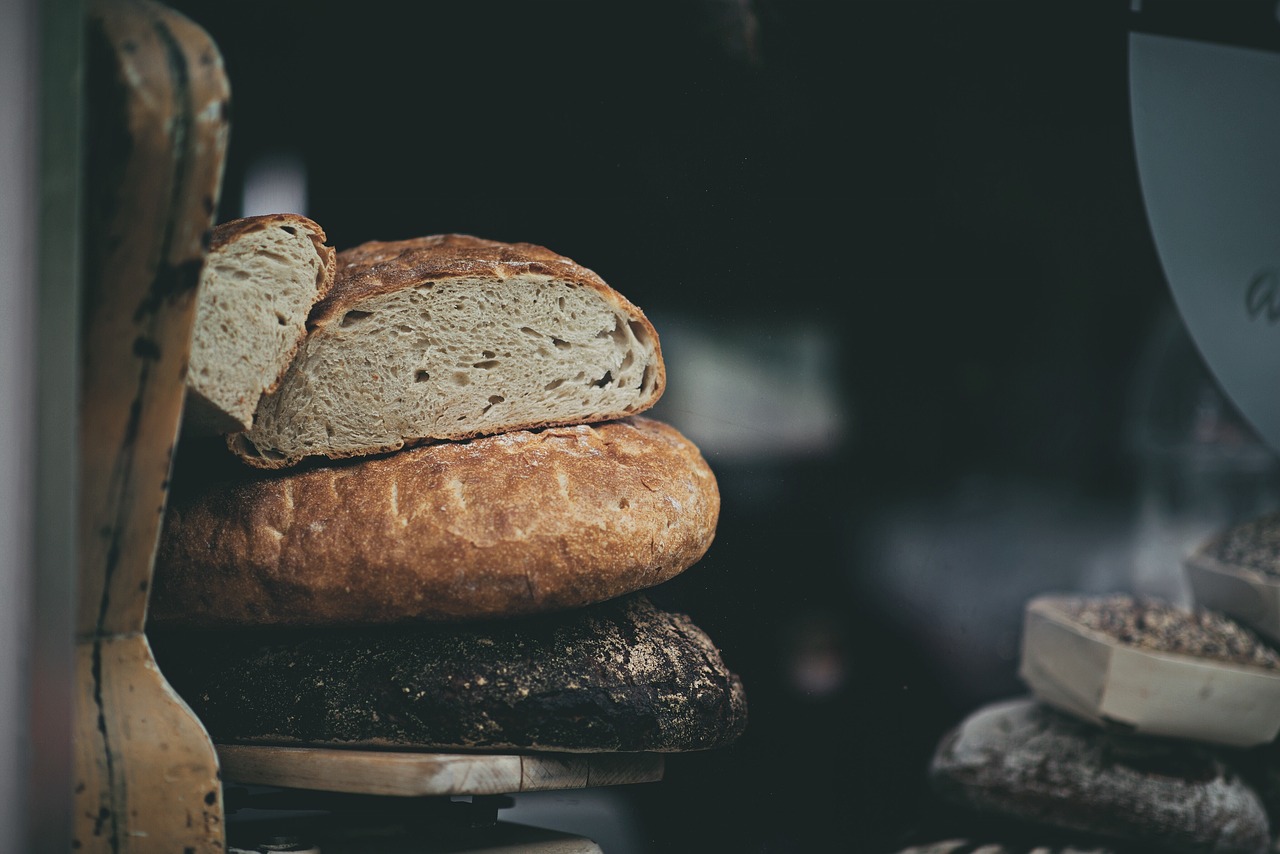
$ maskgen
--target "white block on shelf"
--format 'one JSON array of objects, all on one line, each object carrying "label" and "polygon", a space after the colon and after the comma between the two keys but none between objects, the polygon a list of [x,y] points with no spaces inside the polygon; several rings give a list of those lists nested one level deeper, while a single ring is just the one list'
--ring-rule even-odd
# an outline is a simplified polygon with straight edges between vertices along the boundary
[{"label": "white block on shelf", "polygon": [[1236,747],[1249,747],[1271,742],[1280,730],[1280,672],[1256,666],[1239,665],[1188,655],[1155,651],[1126,644],[1076,622],[1063,606],[1069,597],[1043,596],[1029,600],[1025,611],[1019,675],[1035,696],[1053,707],[1101,725],[1117,724],[1134,733],[1194,740]]}]

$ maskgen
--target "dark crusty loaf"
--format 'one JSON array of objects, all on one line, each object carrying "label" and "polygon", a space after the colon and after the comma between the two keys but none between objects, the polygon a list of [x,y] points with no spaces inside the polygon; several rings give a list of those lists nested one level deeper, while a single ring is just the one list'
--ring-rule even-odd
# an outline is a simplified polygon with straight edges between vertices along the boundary
[{"label": "dark crusty loaf", "polygon": [[716,478],[695,445],[668,424],[642,416],[600,424],[518,431],[463,442],[434,444],[380,456],[270,473],[238,465],[222,450],[236,475],[219,483],[188,475],[176,464],[173,489],[159,543],[149,612],[152,626],[372,624],[414,619],[445,620],[508,616],[577,607],[656,585],[677,575],[703,557],[714,537],[721,503]]},{"label": "dark crusty loaf", "polygon": [[684,615],[660,611],[641,593],[569,612],[501,621],[344,629],[278,629],[269,631],[153,633],[152,640],[161,669],[219,743],[455,750],[535,750],[577,752],[676,752],[724,747],[736,740],[746,728],[747,708],[742,681],[726,667],[718,648]]},{"label": "dark crusty loaf", "polygon": [[283,213],[236,219],[220,224],[213,230],[210,247],[200,275],[197,308],[188,373],[183,429],[187,434],[212,435],[248,430],[261,395],[274,390],[305,336],[307,316],[316,302],[327,295],[335,279],[336,251],[325,244],[326,234],[317,223],[300,215]]},{"label": "dark crusty loaf", "polygon": [[277,390],[261,398],[250,431],[227,437],[229,445],[246,463],[265,468],[285,467],[313,454],[339,458],[390,451],[428,439],[453,440],[543,426],[598,422],[637,414],[655,405],[665,388],[665,370],[657,333],[644,313],[590,270],[541,246],[449,234],[392,242],[370,242],[339,253],[336,281],[329,295],[312,311],[308,335]]},{"label": "dark crusty loaf", "polygon": [[1030,842],[1019,839],[1011,843],[984,840],[978,841],[963,837],[939,839],[934,842],[909,845],[898,850],[895,854],[1126,854],[1109,846],[1099,846],[1089,841],[1077,841],[1061,842],[1055,839],[1038,840]]},{"label": "dark crusty loaf", "polygon": [[1268,815],[1257,792],[1227,766],[1219,752],[1196,742],[1129,735],[1097,728],[1025,697],[988,705],[973,713],[941,741],[929,767],[929,780],[940,796],[957,805],[1026,822],[1096,834],[1165,851],[1258,854],[1267,850],[1270,834]]}]

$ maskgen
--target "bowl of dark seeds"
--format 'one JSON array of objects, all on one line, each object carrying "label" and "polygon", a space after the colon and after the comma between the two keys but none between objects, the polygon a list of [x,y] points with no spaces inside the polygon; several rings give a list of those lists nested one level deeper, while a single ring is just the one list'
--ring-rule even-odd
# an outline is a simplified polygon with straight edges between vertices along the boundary
[{"label": "bowl of dark seeds", "polygon": [[1192,552],[1184,562],[1184,569],[1196,604],[1224,613],[1238,620],[1274,642],[1280,642],[1280,513],[1269,513],[1215,535]]},{"label": "bowl of dark seeds", "polygon": [[1019,675],[1035,695],[1045,703],[1095,723],[1137,733],[1188,739],[1239,747],[1254,746],[1272,741],[1280,730],[1280,655],[1258,633],[1223,613],[1200,606],[1185,608],[1163,601],[1120,593],[1096,596],[1046,595],[1030,599],[1025,608]]}]

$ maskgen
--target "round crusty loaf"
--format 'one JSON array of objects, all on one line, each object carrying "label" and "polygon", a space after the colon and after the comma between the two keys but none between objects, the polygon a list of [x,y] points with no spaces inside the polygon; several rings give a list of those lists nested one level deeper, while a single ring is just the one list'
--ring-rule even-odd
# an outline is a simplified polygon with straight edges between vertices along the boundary
[{"label": "round crusty loaf", "polygon": [[1208,746],[1190,741],[1152,738],[1107,731],[1058,712],[1028,697],[993,703],[974,712],[941,741],[929,767],[929,780],[941,797],[960,806],[1025,822],[1091,833],[1171,852],[1217,852],[1221,854],[1260,854],[1267,849],[1270,836],[1268,816],[1259,795]]},{"label": "round crusty loaf", "polygon": [[747,711],[743,682],[726,667],[718,648],[687,616],[658,610],[642,593],[566,613],[459,625],[426,624],[355,629],[249,631],[232,634],[203,632],[153,633],[152,641],[161,670],[219,743],[454,750],[537,750],[575,752],[676,752],[726,747],[746,729]]},{"label": "round crusty loaf", "polygon": [[184,410],[184,432],[193,435],[214,435],[248,429],[261,396],[275,389],[306,334],[306,320],[314,304],[327,295],[335,279],[336,251],[325,244],[326,234],[317,223],[300,215],[283,213],[235,219],[218,225],[212,232],[210,247],[200,275],[196,315],[187,378],[187,398]]},{"label": "round crusty loaf", "polygon": [[714,536],[721,502],[716,478],[697,448],[673,427],[653,419],[638,417],[608,423],[513,432],[464,442],[428,445],[381,456],[273,473],[232,465],[242,476],[212,484],[174,469],[175,482],[158,548],[150,610],[153,625],[276,625],[384,623],[410,619],[445,620],[508,616],[577,607],[655,585],[685,570],[703,556]]},{"label": "round crusty loaf", "polygon": [[287,467],[312,454],[338,458],[391,451],[426,439],[453,440],[543,426],[598,422],[640,413],[656,404],[665,387],[665,369],[656,330],[642,312],[589,269],[538,245],[500,242],[450,233],[394,242],[371,242],[340,252],[333,291],[312,310],[309,334],[277,390],[261,398],[250,431],[228,436],[228,444],[246,463],[265,468]]}]

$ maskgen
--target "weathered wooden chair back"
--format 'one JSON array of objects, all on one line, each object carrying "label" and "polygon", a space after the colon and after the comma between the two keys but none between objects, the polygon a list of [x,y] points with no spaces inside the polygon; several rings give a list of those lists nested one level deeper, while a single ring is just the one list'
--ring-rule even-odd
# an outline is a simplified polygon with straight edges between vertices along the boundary
[{"label": "weathered wooden chair back", "polygon": [[220,852],[226,849],[218,758],[204,728],[157,670],[143,629],[154,555],[165,506],[171,458],[178,437],[199,272],[218,203],[228,134],[229,87],[218,48],[201,28],[168,7],[146,0],[94,0],[88,4],[86,43],[85,287],[81,331],[80,450],[73,846],[79,852]]}]

